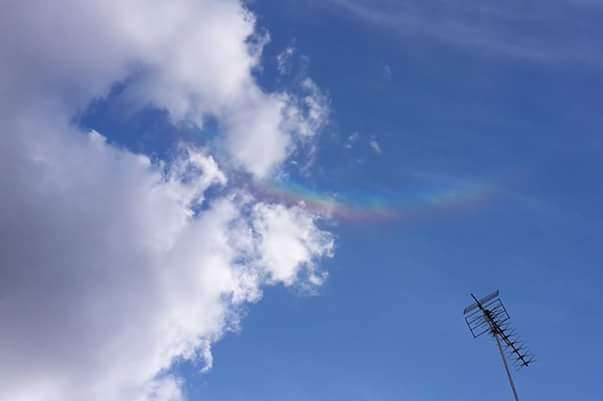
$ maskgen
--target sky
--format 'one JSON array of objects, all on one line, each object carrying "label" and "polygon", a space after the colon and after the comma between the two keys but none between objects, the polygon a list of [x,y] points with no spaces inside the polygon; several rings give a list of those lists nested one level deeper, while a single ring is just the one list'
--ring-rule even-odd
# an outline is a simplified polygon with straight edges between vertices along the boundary
[{"label": "sky", "polygon": [[601,235],[603,193],[600,176],[603,157],[602,120],[597,108],[603,94],[603,3],[593,0],[480,2],[364,0],[174,0],[74,1],[7,0],[0,15],[0,122],[4,134],[0,154],[0,315],[0,401],[300,401],[313,400],[408,401],[512,400],[494,340],[485,336],[473,340],[463,320],[462,309],[471,302],[470,292],[482,297],[498,288],[515,328],[538,362],[513,374],[521,400],[599,400],[603,286]]}]

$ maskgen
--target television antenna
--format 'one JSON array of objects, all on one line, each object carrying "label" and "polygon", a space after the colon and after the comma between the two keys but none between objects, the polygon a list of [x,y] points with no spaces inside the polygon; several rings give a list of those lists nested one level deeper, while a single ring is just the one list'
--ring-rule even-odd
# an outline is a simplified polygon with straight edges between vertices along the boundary
[{"label": "television antenna", "polygon": [[478,300],[472,293],[473,303],[464,309],[464,317],[467,325],[473,337],[476,338],[488,333],[495,339],[513,394],[515,401],[519,401],[519,399],[515,385],[513,381],[505,353],[511,358],[515,367],[519,369],[533,364],[535,360],[524,345],[518,338],[516,333],[511,327],[509,322],[510,317],[499,296],[499,291],[498,290]]}]

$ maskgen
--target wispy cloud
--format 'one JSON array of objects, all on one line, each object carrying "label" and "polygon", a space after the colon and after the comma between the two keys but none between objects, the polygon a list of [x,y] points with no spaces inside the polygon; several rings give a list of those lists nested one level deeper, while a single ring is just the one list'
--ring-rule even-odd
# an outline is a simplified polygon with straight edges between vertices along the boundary
[{"label": "wispy cloud", "polygon": [[381,154],[382,153],[382,149],[378,141],[374,138],[370,140],[369,145],[373,151],[377,154]]},{"label": "wispy cloud", "polygon": [[392,77],[392,71],[391,67],[387,64],[386,64],[383,69],[383,78],[388,81],[391,81]]},{"label": "wispy cloud", "polygon": [[401,1],[385,0],[332,0],[329,4],[335,10],[404,36],[428,38],[435,41],[467,50],[479,51],[531,61],[546,62],[601,62],[603,28],[600,23],[603,13],[602,2],[567,0],[554,3],[542,1],[522,2],[517,1],[503,2],[485,0],[477,4],[469,1],[457,2],[438,0],[427,2],[416,0]]},{"label": "wispy cloud", "polygon": [[351,149],[356,141],[358,140],[359,134],[358,132],[354,132],[350,135],[349,135],[345,141],[344,146],[347,149]]},{"label": "wispy cloud", "polygon": [[277,68],[280,74],[283,75],[289,74],[291,70],[291,66],[292,58],[295,53],[295,48],[291,45],[286,48],[280,53],[277,56]]}]

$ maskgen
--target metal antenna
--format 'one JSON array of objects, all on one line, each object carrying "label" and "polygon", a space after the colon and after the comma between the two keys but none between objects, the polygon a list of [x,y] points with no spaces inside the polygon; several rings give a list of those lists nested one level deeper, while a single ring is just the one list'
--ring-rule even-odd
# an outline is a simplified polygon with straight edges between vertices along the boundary
[{"label": "metal antenna", "polygon": [[527,367],[535,361],[533,356],[528,352],[526,348],[518,339],[515,333],[509,323],[510,317],[507,311],[499,297],[499,290],[496,291],[478,300],[472,293],[471,296],[475,302],[464,309],[464,315],[466,323],[474,339],[484,334],[489,333],[495,338],[502,360],[514,397],[515,401],[520,401],[511,374],[505,354],[505,350],[517,368]]}]

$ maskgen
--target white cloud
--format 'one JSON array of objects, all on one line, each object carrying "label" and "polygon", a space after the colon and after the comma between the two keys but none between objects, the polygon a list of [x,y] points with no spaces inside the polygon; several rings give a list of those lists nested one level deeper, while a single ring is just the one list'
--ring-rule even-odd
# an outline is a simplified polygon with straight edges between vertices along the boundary
[{"label": "white cloud", "polygon": [[168,376],[147,384],[141,395],[133,400],[137,401],[181,401],[185,399],[181,388],[181,381],[172,376]]},{"label": "white cloud", "polygon": [[[317,259],[332,254],[333,243],[329,234],[318,229],[315,218],[301,207],[264,204],[234,189],[225,189],[227,177],[214,158],[204,150],[183,148],[179,161],[170,165],[154,164],[147,157],[120,150],[107,143],[100,132],[80,133],[69,121],[93,98],[105,95],[113,82],[128,79],[127,99],[140,105],[150,103],[167,109],[175,122],[186,120],[201,124],[209,113],[218,119],[233,163],[259,176],[269,174],[291,153],[297,141],[309,140],[323,122],[325,109],[316,87],[309,87],[307,96],[265,93],[254,81],[251,71],[257,66],[261,44],[250,47],[248,37],[254,33],[253,17],[235,0],[171,1],[128,0],[120,2],[63,0],[63,2],[15,1],[6,3],[0,16],[0,53],[4,61],[0,84],[0,114],[3,142],[0,152],[0,185],[5,189],[0,204],[0,319],[3,323],[0,345],[0,401],[182,401],[185,397],[181,379],[168,372],[174,360],[204,360],[207,368],[212,366],[211,345],[240,322],[237,312],[243,303],[258,301],[264,284],[293,285],[299,277],[317,285],[323,276],[316,266]],[[223,194],[207,201],[206,196],[209,187],[222,187]],[[281,245],[289,251],[284,257],[278,250]]]},{"label": "white cloud", "polygon": [[313,220],[299,207],[288,209],[280,205],[271,205],[259,204],[254,207],[253,214],[253,226],[260,235],[259,242],[259,249],[261,256],[261,261],[272,280],[287,285],[292,285],[297,279],[297,275],[300,271],[300,265],[304,265],[312,283],[320,283],[321,277],[317,274],[311,255],[329,256],[333,250],[333,240],[331,236],[315,229]]},{"label": "white cloud", "polygon": [[382,149],[378,141],[374,138],[369,141],[369,145],[373,151],[377,154],[381,154],[382,153]]},{"label": "white cloud", "polygon": [[[50,127],[46,119],[44,127],[27,126],[3,153],[2,170],[11,173],[0,180],[11,191],[4,196],[0,216],[2,290],[0,316],[5,324],[0,350],[3,356],[0,368],[3,391],[0,400],[65,401],[84,399],[134,400],[150,388],[159,394],[174,394],[172,379],[152,380],[178,358],[195,358],[198,349],[211,367],[209,348],[237,318],[233,306],[259,298],[262,283],[268,281],[290,285],[302,270],[315,277],[315,258],[330,254],[333,245],[329,235],[316,228],[313,217],[301,209],[255,203],[253,215],[247,217],[234,197],[219,200],[198,216],[193,216],[192,208],[203,196],[202,189],[224,182],[211,157],[195,153],[164,175],[145,158],[106,145],[96,133],[87,138],[65,126]],[[192,179],[186,165],[198,167],[199,179]],[[282,259],[279,252],[292,252]],[[275,248],[279,243],[287,249]]]},{"label": "white cloud", "polygon": [[[16,101],[24,101],[31,95],[61,94],[61,104],[69,110],[80,107],[93,97],[106,93],[113,82],[131,77],[125,96],[133,103],[150,104],[167,109],[175,122],[185,120],[201,125],[208,116],[216,117],[225,129],[227,149],[238,164],[257,176],[267,176],[294,150],[297,133],[305,132],[306,120],[288,117],[304,115],[285,93],[268,94],[257,86],[251,71],[257,67],[266,36],[256,36],[254,17],[235,0],[180,0],[167,2],[158,0],[127,0],[122,2],[62,0],[51,4],[40,0],[17,1],[10,0],[0,17],[2,38],[0,51],[8,57],[3,58],[3,91],[16,96]],[[257,141],[271,143],[270,147],[258,149]],[[39,73],[40,66],[44,66],[44,74]]]}]

